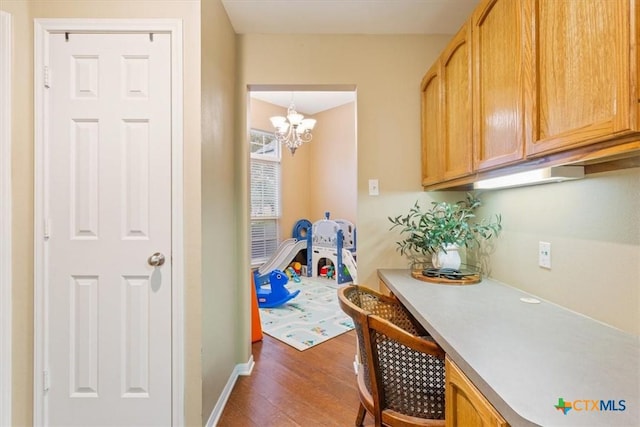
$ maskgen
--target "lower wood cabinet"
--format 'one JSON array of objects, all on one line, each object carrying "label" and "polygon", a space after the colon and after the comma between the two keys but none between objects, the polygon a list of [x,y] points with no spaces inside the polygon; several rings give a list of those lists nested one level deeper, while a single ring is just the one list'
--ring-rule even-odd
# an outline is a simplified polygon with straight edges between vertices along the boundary
[{"label": "lower wood cabinet", "polygon": [[447,357],[445,361],[446,371],[446,409],[445,418],[447,427],[486,427],[490,426],[499,427],[508,427],[508,424],[505,420],[456,365]]},{"label": "lower wood cabinet", "polygon": [[391,291],[390,290],[384,282],[384,281],[379,279],[379,292],[383,294],[388,296],[391,295]]}]

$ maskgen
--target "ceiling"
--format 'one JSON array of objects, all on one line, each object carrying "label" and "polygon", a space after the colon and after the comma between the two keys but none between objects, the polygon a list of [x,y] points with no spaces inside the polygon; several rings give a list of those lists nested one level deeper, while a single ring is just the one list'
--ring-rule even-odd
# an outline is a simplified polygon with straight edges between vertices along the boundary
[{"label": "ceiling", "polygon": [[293,92],[289,91],[252,91],[251,98],[259,99],[269,103],[287,108],[293,101],[298,112],[308,115],[313,115],[323,111],[343,105],[356,100],[356,95],[355,91],[297,91]]},{"label": "ceiling", "polygon": [[479,0],[221,0],[236,33],[241,34],[455,34],[479,2]]},{"label": "ceiling", "polygon": [[[236,33],[242,34],[455,34],[477,5],[480,0],[221,0]],[[275,91],[251,92],[252,96],[286,108],[290,104],[292,93],[298,111],[311,115],[355,100],[355,92],[334,92],[300,91]]]}]

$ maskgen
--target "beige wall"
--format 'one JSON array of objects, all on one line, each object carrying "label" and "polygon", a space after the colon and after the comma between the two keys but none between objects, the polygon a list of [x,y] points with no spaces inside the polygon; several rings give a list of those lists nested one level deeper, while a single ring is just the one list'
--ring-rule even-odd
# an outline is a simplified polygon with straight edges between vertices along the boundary
[{"label": "beige wall", "polygon": [[184,166],[185,264],[185,303],[188,308],[185,313],[186,418],[188,425],[202,425],[201,354],[201,276],[200,243],[201,239],[200,150],[200,0],[157,0],[131,2],[122,0],[87,1],[41,1],[3,0],[0,7],[14,16],[13,102],[12,187],[13,199],[13,280],[13,422],[15,426],[32,425],[33,343],[33,179],[34,173],[33,140],[33,18],[177,18],[183,20],[184,56]]},{"label": "beige wall", "polygon": [[[399,206],[409,206],[420,193],[420,126],[419,114],[420,106],[419,87],[422,76],[444,46],[450,36],[295,35],[240,35],[239,40],[239,99],[245,99],[247,85],[281,85],[286,84],[355,85],[357,90],[357,217],[354,221],[358,229],[358,274],[361,282],[377,286],[376,269],[380,267],[404,265],[404,260],[395,252],[392,233],[388,231],[387,215],[395,214]],[[381,195],[377,197],[367,196],[368,178],[379,178]],[[290,53],[301,50],[305,52],[304,59]],[[247,123],[239,123],[240,129],[244,129]],[[240,105],[241,109],[246,110],[246,105]]]},{"label": "beige wall", "polygon": [[246,312],[239,311],[239,302],[245,298],[250,289],[249,281],[242,278],[247,266],[240,255],[247,248],[239,243],[238,226],[245,226],[238,213],[245,212],[236,202],[237,192],[236,159],[238,146],[234,133],[236,56],[235,35],[220,1],[202,1],[202,159],[202,300],[197,307],[188,307],[198,312],[202,309],[202,423],[207,421],[237,363],[247,363],[249,355],[249,326]]},{"label": "beige wall", "polygon": [[[492,277],[558,304],[637,335],[640,334],[640,168],[593,175],[578,181],[483,193],[483,214],[502,213],[504,231],[495,244],[495,251],[491,257]],[[539,240],[552,243],[552,269],[548,270],[538,267],[537,251]]]},{"label": "beige wall", "polygon": [[318,113],[315,117],[318,121],[314,133],[314,139],[310,145],[312,160],[309,166],[308,176],[305,181],[307,190],[312,196],[310,202],[310,214],[307,218],[312,222],[322,219],[325,212],[329,210],[331,219],[347,219],[356,225],[357,211],[357,156],[356,133],[356,108],[355,103],[349,103],[338,107]]},{"label": "beige wall", "polygon": [[12,419],[16,426],[30,425],[32,420],[33,342],[33,192],[33,71],[33,31],[30,4],[22,1],[3,1],[0,5],[1,9],[11,14],[13,21],[12,124],[12,268],[13,283],[12,294]]}]

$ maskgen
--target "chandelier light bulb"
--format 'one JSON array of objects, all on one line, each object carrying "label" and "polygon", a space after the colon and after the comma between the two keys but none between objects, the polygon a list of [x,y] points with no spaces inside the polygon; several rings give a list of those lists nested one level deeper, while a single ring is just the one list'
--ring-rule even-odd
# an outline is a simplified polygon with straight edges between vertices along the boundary
[{"label": "chandelier light bulb", "polygon": [[293,110],[293,112],[289,113],[287,116],[288,121],[292,124],[290,125],[297,126],[302,121],[304,117],[303,115],[298,113]]},{"label": "chandelier light bulb", "polygon": [[314,127],[316,123],[316,120],[314,119],[303,119],[301,123],[301,126],[311,131]]},{"label": "chandelier light bulb", "polygon": [[270,118],[271,122],[274,127],[274,128],[279,129],[286,123],[286,118],[282,116],[275,116]]}]

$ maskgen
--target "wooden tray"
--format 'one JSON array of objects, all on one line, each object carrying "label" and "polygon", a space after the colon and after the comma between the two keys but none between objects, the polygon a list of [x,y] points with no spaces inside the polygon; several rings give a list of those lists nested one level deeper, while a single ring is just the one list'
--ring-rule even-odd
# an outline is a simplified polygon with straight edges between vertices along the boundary
[{"label": "wooden tray", "polygon": [[476,284],[480,282],[481,278],[479,274],[475,274],[470,276],[466,276],[460,279],[450,279],[442,277],[432,277],[424,276],[421,270],[412,270],[411,273],[412,277],[419,280],[430,283],[440,284],[455,285],[467,285]]}]

